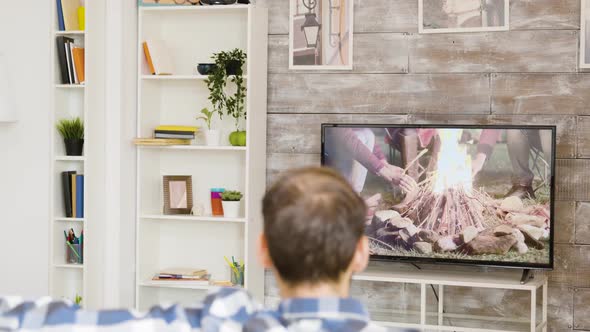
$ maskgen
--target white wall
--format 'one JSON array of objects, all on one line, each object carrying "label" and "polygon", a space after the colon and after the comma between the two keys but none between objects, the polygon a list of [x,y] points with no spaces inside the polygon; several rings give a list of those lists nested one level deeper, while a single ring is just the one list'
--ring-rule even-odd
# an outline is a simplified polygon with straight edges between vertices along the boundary
[{"label": "white wall", "polygon": [[50,61],[49,20],[52,1],[18,1],[0,0],[0,52],[4,54],[19,115],[19,122],[15,124],[0,124],[0,294],[16,294],[28,297],[46,295],[48,291],[48,246],[50,141],[49,111],[50,107]]}]

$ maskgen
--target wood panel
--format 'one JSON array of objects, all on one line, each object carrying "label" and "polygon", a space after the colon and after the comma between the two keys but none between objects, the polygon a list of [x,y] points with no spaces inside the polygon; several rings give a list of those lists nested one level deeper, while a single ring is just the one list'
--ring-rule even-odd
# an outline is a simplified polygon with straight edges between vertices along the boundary
[{"label": "wood panel", "polygon": [[573,325],[573,289],[567,285],[553,284],[549,284],[548,291],[548,331],[554,332],[561,331],[569,331]]},{"label": "wood panel", "polygon": [[267,153],[267,185],[277,180],[280,175],[285,171],[289,169],[312,166],[320,166],[320,154],[305,154],[283,153]]},{"label": "wood panel", "polygon": [[383,124],[403,124],[407,123],[407,115],[370,115],[348,114],[308,114],[296,116],[277,114],[268,115],[268,131],[267,135],[268,149],[269,153],[306,153],[319,154],[321,151],[321,123],[360,123]]},{"label": "wood panel", "polygon": [[[355,0],[354,17],[355,15],[354,30],[357,33],[380,32],[417,32],[418,28],[418,8],[417,1],[407,0]],[[285,35],[289,33],[289,0],[257,0],[255,4],[269,7],[269,33],[272,35],[281,34]]]},{"label": "wood panel", "polygon": [[590,157],[590,117],[584,116],[577,117],[577,157],[582,158],[586,158]]},{"label": "wood panel", "polygon": [[586,202],[578,202],[576,207],[575,214],[575,240],[576,244],[581,244],[590,245],[590,203]]},{"label": "wood panel", "polygon": [[590,289],[576,289],[574,293],[574,329],[579,330],[590,330],[590,305],[588,305],[590,302]]},{"label": "wood panel", "polygon": [[590,160],[586,159],[558,159],[556,165],[556,199],[561,200],[590,201]]},{"label": "wood panel", "polygon": [[590,113],[590,75],[583,74],[492,74],[491,84],[492,88],[492,113],[519,114],[557,114],[561,115],[572,114],[584,115]]},{"label": "wood panel", "polygon": [[470,124],[493,125],[557,125],[557,147],[556,154],[558,158],[571,158],[575,157],[576,145],[576,116],[540,115],[534,117],[522,115],[464,115],[442,114],[416,114],[409,117],[408,123],[414,124]]},{"label": "wood panel", "polygon": [[575,222],[576,210],[576,206],[575,202],[569,201],[556,201],[554,211],[554,227],[555,243],[566,244],[573,244],[575,241],[575,229],[576,227]]},{"label": "wood panel", "polygon": [[430,113],[443,113],[466,114],[489,113],[490,84],[488,74],[476,74],[454,75],[449,74],[435,75],[366,74],[318,74],[291,73],[287,74],[269,74],[269,113],[387,113],[391,114]]},{"label": "wood panel", "polygon": [[512,30],[525,29],[580,29],[580,0],[512,0],[510,3],[510,27]]},{"label": "wood panel", "polygon": [[558,31],[530,30],[522,31],[475,33],[434,34],[412,35],[409,39],[410,69],[412,73],[481,72],[575,72],[577,68],[577,31]]},{"label": "wood panel", "polygon": [[[353,72],[360,73],[404,73],[408,72],[408,56],[407,35],[392,33],[376,33],[374,34],[358,34],[354,40],[353,65]],[[288,36],[284,35],[269,36],[269,60],[268,69],[270,73],[285,73],[289,72],[289,61],[288,57],[289,53]],[[313,71],[313,73],[328,72],[330,71]]]}]

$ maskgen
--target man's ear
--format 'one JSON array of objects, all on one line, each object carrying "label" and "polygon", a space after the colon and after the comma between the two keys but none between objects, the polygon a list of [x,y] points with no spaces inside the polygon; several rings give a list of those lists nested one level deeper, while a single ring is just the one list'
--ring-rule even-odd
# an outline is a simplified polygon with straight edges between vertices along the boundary
[{"label": "man's ear", "polygon": [[368,265],[370,253],[369,255],[369,245],[367,236],[362,236],[358,242],[355,251],[351,265],[351,269],[353,273],[358,273],[364,271]]},{"label": "man's ear", "polygon": [[272,260],[271,260],[268,248],[268,244],[265,236],[262,232],[259,237],[258,244],[258,258],[259,262],[264,268],[268,269],[273,267]]}]

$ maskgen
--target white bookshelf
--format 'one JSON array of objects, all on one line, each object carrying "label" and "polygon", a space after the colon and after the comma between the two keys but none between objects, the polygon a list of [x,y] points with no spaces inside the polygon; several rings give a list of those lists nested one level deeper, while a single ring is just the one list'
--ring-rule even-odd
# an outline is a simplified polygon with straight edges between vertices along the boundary
[{"label": "white bookshelf", "polygon": [[[69,218],[65,216],[62,187],[61,171],[75,171],[79,174],[86,174],[86,157],[87,145],[85,144],[83,156],[67,156],[62,138],[54,127],[59,120],[80,117],[83,121],[87,131],[88,125],[88,109],[87,86],[83,84],[62,84],[56,42],[57,37],[64,36],[74,39],[75,45],[85,48],[85,64],[88,69],[88,52],[87,45],[88,39],[86,31],[58,31],[57,12],[54,1],[52,3],[50,38],[52,52],[51,61],[52,75],[51,88],[52,104],[50,108],[51,158],[50,179],[51,193],[49,229],[49,295],[54,298],[74,300],[77,295],[82,296],[84,305],[87,300],[86,264],[70,264],[66,262],[65,240],[63,231],[73,228],[78,238],[84,228],[84,238],[87,239],[86,218]],[[87,0],[86,5],[88,14],[88,3],[93,0]],[[89,189],[85,188],[84,198]],[[84,244],[84,254],[88,246]]]},{"label": "white bookshelf", "polygon": [[[208,270],[214,280],[226,281],[230,279],[229,268],[222,257],[232,255],[246,264],[245,287],[262,301],[264,292],[264,271],[256,259],[256,242],[262,228],[261,199],[265,191],[266,153],[267,34],[268,16],[266,8],[250,5],[232,5],[228,6],[191,6],[139,7],[138,32],[138,90],[137,137],[151,137],[156,125],[169,124],[203,126],[195,119],[202,107],[210,107],[208,100],[209,92],[205,83],[206,76],[194,75],[197,63],[210,63],[212,53],[240,48],[249,54],[245,70],[247,89],[246,108],[249,115],[243,126],[248,131],[246,148],[229,146],[229,142],[217,147],[204,146],[203,137],[198,137],[192,145],[170,146],[141,146],[137,148],[136,265],[136,307],[141,310],[163,302],[192,303],[213,287],[180,282],[158,282],[150,280],[159,270],[172,267],[203,268]],[[163,214],[163,175],[192,175],[194,204],[202,204],[207,212],[205,216],[172,216]],[[210,189],[218,187],[243,191],[245,195],[242,205],[242,214],[237,218],[210,217]],[[165,41],[175,68],[174,75],[153,76],[148,73],[142,46],[143,41],[157,38]],[[226,140],[233,128],[233,119],[225,117],[223,121],[216,120],[214,126],[222,131],[222,138]]]}]

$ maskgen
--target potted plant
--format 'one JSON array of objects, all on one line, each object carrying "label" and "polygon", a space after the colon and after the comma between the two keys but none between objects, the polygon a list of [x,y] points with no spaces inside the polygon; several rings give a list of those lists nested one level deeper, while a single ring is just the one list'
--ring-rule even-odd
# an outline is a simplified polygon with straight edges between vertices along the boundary
[{"label": "potted plant", "polygon": [[[242,50],[238,49],[231,50],[233,51],[216,53],[212,57],[215,61],[216,66],[206,80],[210,93],[209,99],[214,106],[214,109],[219,112],[220,117],[224,114],[235,118],[235,131],[232,132],[229,137],[230,144],[234,146],[246,146],[246,132],[241,130],[239,122],[241,118],[246,118],[245,102],[246,92],[243,75],[243,69],[247,56]],[[231,95],[227,96],[226,89],[228,80],[235,85],[235,92]]]},{"label": "potted plant", "polygon": [[224,191],[221,195],[223,209],[224,213],[224,217],[229,218],[238,218],[240,211],[241,200],[243,196],[241,192],[237,191]]},{"label": "potted plant", "polygon": [[205,133],[206,146],[215,146],[219,145],[220,139],[220,131],[216,129],[212,129],[211,126],[213,115],[218,111],[209,111],[208,108],[202,108],[201,113],[197,117],[198,120],[202,120],[207,124],[207,129]]},{"label": "potted plant", "polygon": [[84,139],[84,125],[80,118],[78,117],[72,119],[63,119],[58,122],[56,126],[58,131],[64,140],[65,147],[67,156],[82,156],[83,151]]}]

